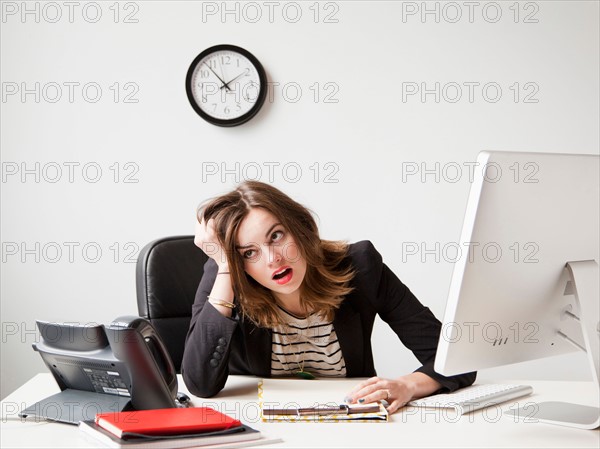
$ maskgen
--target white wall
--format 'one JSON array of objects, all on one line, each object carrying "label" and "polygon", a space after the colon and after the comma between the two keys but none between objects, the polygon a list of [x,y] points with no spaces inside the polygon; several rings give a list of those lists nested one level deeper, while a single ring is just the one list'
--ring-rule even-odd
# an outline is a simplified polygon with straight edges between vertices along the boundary
[{"label": "white wall", "polygon": [[[119,4],[117,24],[113,2],[75,2],[72,10],[62,2],[25,4],[34,13],[24,14],[22,2],[2,2],[1,60],[2,242],[1,313],[2,317],[1,394],[2,398],[45,367],[30,345],[35,341],[34,320],[108,323],[119,314],[136,313],[134,269],[137,250],[155,237],[193,232],[195,206],[202,200],[235,186],[234,175],[203,177],[203,163],[222,164],[239,175],[256,176],[250,162],[263,166],[262,181],[269,181],[266,162],[280,161],[273,174],[274,184],[318,213],[323,237],[373,241],[393,270],[441,318],[452,270],[452,262],[402,254],[402,242],[433,244],[458,241],[469,185],[466,169],[459,181],[451,184],[442,170],[447,164],[472,162],[483,149],[587,153],[599,152],[599,10],[597,2],[521,2],[516,9],[512,2],[440,3],[402,2],[276,2],[270,19],[268,2],[240,3],[139,1]],[[190,107],[184,89],[185,73],[196,54],[218,43],[232,43],[248,49],[263,63],[273,84],[272,95],[256,118],[239,128],[223,129],[205,123]],[[415,360],[383,325],[374,332],[376,363],[381,375],[396,376],[417,366]],[[585,366],[581,354],[519,365],[496,371],[506,377],[560,378],[568,376],[567,365]],[[439,161],[441,179],[411,177],[402,182],[403,165],[409,161],[432,169]],[[442,95],[437,103],[433,94],[402,97],[409,85],[433,88],[438,81]],[[207,11],[239,8],[240,15],[202,14]],[[462,99],[453,103],[456,91],[449,82],[462,86]],[[95,104],[93,86],[100,86],[103,95]],[[422,9],[439,10],[439,24],[434,14],[421,15]],[[34,90],[39,82],[39,94],[21,95],[23,88]],[[469,100],[468,83],[479,83]],[[96,167],[102,168],[100,179],[92,184]],[[62,178],[53,183],[57,167],[62,167]],[[56,85],[62,86],[62,97],[56,101]],[[503,90],[496,102],[493,86]],[[91,263],[99,247],[102,253],[97,262]],[[319,99],[315,101],[315,83],[319,83]],[[263,16],[255,22],[258,5]],[[297,86],[303,91],[294,103]],[[67,168],[74,167],[72,183]]]}]

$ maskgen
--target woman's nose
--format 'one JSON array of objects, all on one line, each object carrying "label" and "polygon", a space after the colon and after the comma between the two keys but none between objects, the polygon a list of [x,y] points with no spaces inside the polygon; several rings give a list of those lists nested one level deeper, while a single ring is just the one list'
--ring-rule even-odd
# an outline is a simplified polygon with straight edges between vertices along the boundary
[{"label": "woman's nose", "polygon": [[268,260],[270,264],[278,263],[282,259],[281,250],[279,247],[275,246],[270,246],[268,249]]}]

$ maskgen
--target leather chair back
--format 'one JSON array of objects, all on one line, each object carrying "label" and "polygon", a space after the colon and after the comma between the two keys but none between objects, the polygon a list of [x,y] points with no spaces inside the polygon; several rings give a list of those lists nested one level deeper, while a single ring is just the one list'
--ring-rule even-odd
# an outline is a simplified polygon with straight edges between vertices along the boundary
[{"label": "leather chair back", "polygon": [[177,371],[180,372],[186,334],[190,323],[192,306],[198,285],[203,274],[203,267],[208,258],[203,251],[194,245],[194,236],[174,236],[162,238],[152,241],[143,248],[138,256],[136,268],[136,280],[137,302],[139,315],[149,320],[153,325],[165,344]]}]

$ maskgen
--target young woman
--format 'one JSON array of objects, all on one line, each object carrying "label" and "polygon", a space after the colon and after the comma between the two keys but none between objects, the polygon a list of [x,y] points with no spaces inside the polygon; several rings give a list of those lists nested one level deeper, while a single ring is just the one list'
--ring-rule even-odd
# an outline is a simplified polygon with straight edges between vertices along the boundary
[{"label": "young woman", "polygon": [[[369,377],[347,394],[349,403],[387,400],[389,413],[393,413],[412,399],[426,396],[439,391],[450,391],[472,384],[476,373],[447,377],[436,374],[433,367],[441,325],[428,308],[424,307],[410,291],[382,261],[382,257],[369,241],[352,244],[321,239],[314,219],[308,210],[277,189],[267,184],[250,181],[241,184],[233,191],[210,201],[198,210],[195,243],[209,256],[196,296],[182,363],[182,374],[189,391],[200,397],[214,396],[223,388],[229,374],[250,374],[263,377],[296,375],[300,377]],[[413,352],[422,365],[415,372],[392,379],[376,378],[370,339],[376,314],[388,323],[406,347]]]}]

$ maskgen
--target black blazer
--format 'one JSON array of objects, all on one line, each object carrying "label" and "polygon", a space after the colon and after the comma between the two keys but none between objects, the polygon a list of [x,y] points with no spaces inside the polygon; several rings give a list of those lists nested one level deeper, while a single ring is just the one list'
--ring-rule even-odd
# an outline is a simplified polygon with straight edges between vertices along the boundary
[{"label": "black blazer", "polygon": [[[356,274],[350,285],[355,289],[345,297],[333,320],[333,324],[346,365],[347,377],[371,377],[376,375],[371,346],[371,337],[375,316],[379,315],[396,333],[404,345],[412,351],[422,365],[417,371],[423,372],[438,381],[443,387],[442,391],[451,391],[474,383],[476,372],[450,377],[444,377],[434,371],[433,367],[441,325],[428,308],[423,306],[412,293],[383,262],[381,256],[369,241],[362,241],[349,246],[349,251],[344,263],[352,264]],[[185,383],[191,393],[201,397],[210,397],[222,390],[229,374],[248,374],[263,377],[271,377],[271,351],[272,337],[270,329],[257,327],[249,320],[234,313],[231,318],[224,317],[206,300],[216,278],[217,264],[210,258],[205,265],[204,271],[192,309],[191,323],[186,339],[181,371]]]}]

